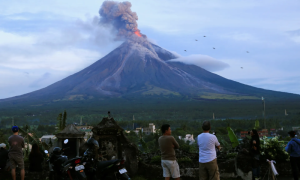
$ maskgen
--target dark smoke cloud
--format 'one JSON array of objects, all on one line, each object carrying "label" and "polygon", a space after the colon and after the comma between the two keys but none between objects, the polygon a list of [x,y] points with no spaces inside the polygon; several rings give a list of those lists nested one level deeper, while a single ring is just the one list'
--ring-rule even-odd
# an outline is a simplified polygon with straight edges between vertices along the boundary
[{"label": "dark smoke cloud", "polygon": [[138,17],[136,13],[131,11],[131,3],[127,1],[125,2],[105,1],[104,1],[99,11],[100,17],[101,15],[100,23],[103,24],[112,25],[117,32],[117,37],[120,38],[125,38],[127,39],[132,37],[136,31],[140,31],[138,29],[138,25],[137,23]]}]

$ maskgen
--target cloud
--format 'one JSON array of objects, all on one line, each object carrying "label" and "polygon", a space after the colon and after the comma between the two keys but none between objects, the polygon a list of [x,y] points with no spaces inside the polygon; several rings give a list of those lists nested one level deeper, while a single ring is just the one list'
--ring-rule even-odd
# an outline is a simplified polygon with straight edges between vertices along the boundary
[{"label": "cloud", "polygon": [[261,42],[257,39],[258,38],[249,33],[241,32],[230,32],[226,34],[220,36],[221,38],[225,38],[237,41],[251,42],[255,42],[257,43]]},{"label": "cloud", "polygon": [[50,78],[51,75],[52,74],[47,72],[43,74],[40,78],[36,80],[28,86],[30,87],[37,88],[35,87],[39,88],[40,87],[42,82]]},{"label": "cloud", "polygon": [[206,55],[195,54],[193,55],[182,57],[184,56],[182,56],[176,59],[169,60],[168,62],[181,62],[186,64],[190,64],[198,66],[209,71],[215,72],[216,71],[220,71],[224,69],[229,67],[229,64],[223,62],[215,59],[211,57]]},{"label": "cloud", "polygon": [[287,32],[290,37],[291,40],[295,42],[300,44],[300,28],[299,30],[289,31]]},{"label": "cloud", "polygon": [[[84,19],[70,19],[68,23],[61,25],[59,20],[57,21],[58,25],[56,26],[52,18],[47,27],[47,17],[42,24],[46,25],[42,29],[36,28],[36,19],[31,19],[32,15],[27,13],[23,18],[27,20],[11,20],[13,25],[23,27],[24,22],[33,25],[24,31],[11,30],[9,25],[0,30],[0,83],[0,98],[5,98],[26,93],[43,88],[81,70],[98,60],[121,44],[121,41],[113,41],[114,36],[108,28],[99,25],[99,18],[95,17],[87,17]],[[8,20],[12,16],[7,16]]]}]

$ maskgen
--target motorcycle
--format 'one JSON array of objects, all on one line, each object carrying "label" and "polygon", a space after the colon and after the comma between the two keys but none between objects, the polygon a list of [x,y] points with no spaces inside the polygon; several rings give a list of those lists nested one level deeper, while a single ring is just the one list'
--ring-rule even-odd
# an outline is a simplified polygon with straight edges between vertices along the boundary
[{"label": "motorcycle", "polygon": [[93,153],[88,150],[84,152],[83,159],[86,168],[85,169],[87,180],[130,180],[131,178],[127,175],[127,171],[125,167],[124,166],[125,160],[115,159],[116,160],[103,161],[99,161],[93,158]]},{"label": "motorcycle", "polygon": [[[58,148],[60,147],[55,147],[50,155],[49,159],[47,162],[49,165],[50,175],[49,179],[52,180],[87,180],[86,175],[84,171],[85,167],[82,161],[82,157],[77,157],[70,159],[69,160],[67,156],[63,155],[63,151],[67,149],[68,148],[62,149]],[[48,154],[48,150],[45,150],[45,153]],[[65,140],[64,142],[65,144],[69,141]]]}]

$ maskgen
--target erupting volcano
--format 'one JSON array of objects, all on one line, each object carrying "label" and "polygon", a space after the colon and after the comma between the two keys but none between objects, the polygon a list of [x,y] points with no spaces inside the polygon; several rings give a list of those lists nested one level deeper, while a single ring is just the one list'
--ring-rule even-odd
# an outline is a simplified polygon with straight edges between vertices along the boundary
[{"label": "erupting volcano", "polygon": [[136,36],[137,34],[138,37],[142,37],[142,36],[139,31],[136,31],[134,32]]},{"label": "erupting volcano", "polygon": [[139,97],[152,95],[163,96],[179,96],[197,98],[204,98],[208,96],[216,96],[245,97],[250,99],[257,98],[262,96],[285,97],[289,96],[294,97],[295,95],[266,90],[253,87],[230,80],[224,78],[195,65],[190,65],[179,62],[169,61],[178,57],[176,55],[160,47],[149,42],[146,35],[140,33],[137,27],[137,15],[130,10],[131,4],[127,2],[120,3],[111,1],[105,1],[102,6],[99,12],[101,18],[99,23],[112,25],[118,39],[123,39],[124,43],[101,59],[83,70],[68,77],[45,88],[37,91],[20,96],[2,100],[0,101],[21,100],[34,100],[38,101],[47,100],[64,100],[73,99],[78,96],[80,99],[102,97]]}]

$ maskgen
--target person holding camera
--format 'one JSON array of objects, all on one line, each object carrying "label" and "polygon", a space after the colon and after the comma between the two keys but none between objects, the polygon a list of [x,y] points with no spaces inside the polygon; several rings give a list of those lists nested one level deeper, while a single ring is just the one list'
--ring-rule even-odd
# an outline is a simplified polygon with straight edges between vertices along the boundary
[{"label": "person holding camera", "polygon": [[197,141],[199,148],[199,179],[202,180],[220,180],[219,173],[219,171],[217,161],[217,156],[215,148],[220,149],[220,144],[218,141],[217,137],[214,135],[209,133],[211,126],[209,121],[204,121],[202,125],[203,133],[202,133],[197,137]]},{"label": "person holding camera", "polygon": [[260,141],[259,136],[257,130],[253,129],[250,132],[251,139],[250,142],[250,151],[249,151],[252,158],[252,163],[251,161],[252,169],[252,180],[256,180],[260,178],[260,145]]},{"label": "person holding camera", "polygon": [[289,131],[288,134],[290,135],[291,139],[291,141],[289,141],[285,149],[290,155],[290,161],[292,169],[292,173],[294,178],[294,180],[298,180],[298,174],[300,171],[300,140],[295,137],[296,133],[295,131]]}]

